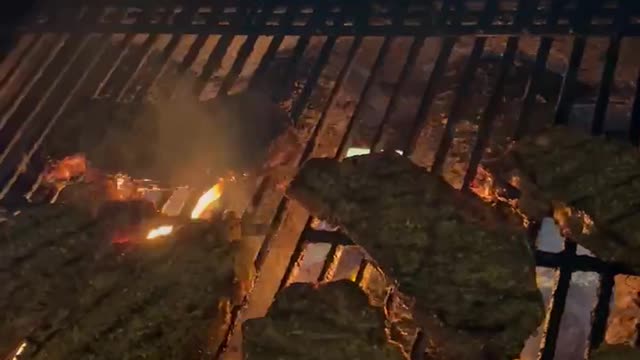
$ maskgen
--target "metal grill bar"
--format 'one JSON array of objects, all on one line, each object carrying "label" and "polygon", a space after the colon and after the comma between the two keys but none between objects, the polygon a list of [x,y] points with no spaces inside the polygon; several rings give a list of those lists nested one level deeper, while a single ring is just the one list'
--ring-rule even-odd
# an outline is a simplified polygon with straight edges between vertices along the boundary
[{"label": "metal grill bar", "polygon": [[[575,89],[577,76],[583,56],[586,44],[586,39],[583,35],[575,38],[567,72],[565,75],[560,94],[557,104],[555,122],[557,124],[567,124],[569,119],[569,112],[574,100]],[[573,21],[577,29],[581,31],[588,27],[587,25],[591,17],[593,5],[588,2],[580,2]]]},{"label": "metal grill bar", "polygon": [[[515,13],[509,6],[499,7],[496,14],[499,19],[515,19],[511,21],[501,21],[481,22],[482,12],[470,9],[464,10],[464,22],[459,24],[448,24],[436,27],[430,19],[441,17],[446,10],[439,10],[434,6],[430,7],[423,2],[415,0],[406,5],[407,9],[411,8],[412,12],[407,14],[407,20],[398,26],[385,25],[391,20],[388,12],[378,14],[377,19],[360,18],[358,23],[342,22],[338,25],[331,19],[317,26],[311,27],[299,24],[289,27],[287,35],[310,35],[320,32],[327,35],[344,36],[362,35],[367,36],[399,35],[414,36],[427,36],[476,35],[480,36],[519,35],[513,28],[520,28],[525,19],[518,19]],[[66,9],[64,3],[44,13],[46,21],[32,22],[23,31],[54,32],[87,31],[98,33],[126,33],[131,32],[158,33],[171,33],[176,31],[176,25],[168,21],[160,21],[143,25],[134,25],[124,22],[107,24],[98,22],[88,24],[79,20],[65,22],[57,20],[56,15]],[[222,13],[214,24],[208,25],[195,22],[178,26],[181,32],[191,34],[277,35],[281,30],[279,24],[255,27],[250,24],[239,24],[232,20],[238,13],[235,2],[227,1],[226,8],[232,11]],[[614,8],[608,7],[599,12],[599,21],[584,29],[577,30],[573,24],[567,23],[552,25],[540,20],[544,18],[548,9],[540,7],[533,15],[533,22],[526,27],[528,33],[544,36],[578,33],[582,35],[609,35],[615,28],[616,9],[614,4]],[[86,7],[91,10],[100,10],[109,5],[128,8],[141,8],[149,3],[145,0],[130,0],[111,4],[91,4]],[[558,13],[562,19],[570,19],[581,15],[580,7],[563,6]],[[173,14],[178,7],[183,7],[184,1],[174,1],[163,8],[164,12]],[[626,35],[640,35],[640,25],[633,23],[624,30]],[[340,0],[335,3],[341,10],[360,11],[349,4],[348,0]],[[296,2],[289,0],[280,0],[274,3],[274,7],[288,7]],[[378,6],[387,9],[394,6],[394,1],[375,1]],[[317,3],[306,1],[297,3],[302,7],[314,8]],[[630,14],[637,15],[640,10],[636,5],[628,9]],[[355,12],[345,12],[346,19],[359,18]],[[465,0],[464,4],[483,4],[484,1]],[[501,0],[500,4],[513,4],[517,1]],[[271,17],[281,20],[277,14],[271,13]],[[365,2],[361,6],[369,5],[374,2]]]},{"label": "metal grill bar", "polygon": [[[555,355],[556,348],[561,319],[564,311],[569,288],[571,279],[572,269],[566,264],[562,264],[559,271],[559,279],[553,293],[551,308],[548,317],[547,327],[540,359],[543,360],[553,360]],[[569,256],[575,256],[577,245],[572,242],[565,242],[565,248],[564,252]]]},{"label": "metal grill bar", "polygon": [[[284,35],[278,33],[272,40],[257,69],[256,69],[249,85],[250,88],[255,88],[263,77],[268,68],[268,65],[272,62],[276,55],[278,49],[281,45],[285,37]],[[291,26],[294,19],[295,14],[298,10],[297,5],[291,5],[286,8],[285,13],[281,22],[283,29]]]},{"label": "metal grill bar", "polygon": [[[9,120],[25,97],[31,90],[35,83],[41,78],[45,71],[66,42],[66,36],[55,45],[52,51],[42,64],[38,66],[36,72],[20,91],[11,103],[10,107],[3,112],[2,118],[0,118],[0,131],[4,128]],[[26,61],[30,59],[28,55],[25,57]]]},{"label": "metal grill bar", "polygon": [[593,315],[593,320],[590,337],[590,348],[595,349],[601,345],[604,340],[607,322],[609,316],[610,306],[610,301],[613,296],[613,289],[615,284],[614,279],[615,275],[608,269],[601,273],[601,277],[599,286],[598,299]]},{"label": "metal grill bar", "polygon": [[416,114],[412,127],[410,131],[411,137],[403,151],[407,156],[411,156],[416,149],[419,136],[422,131],[426,121],[426,117],[429,111],[431,105],[436,94],[436,90],[441,81],[446,66],[456,41],[455,37],[443,41],[440,51],[429,79]]},{"label": "metal grill bar", "polygon": [[[531,110],[535,103],[536,96],[541,85],[538,81],[546,68],[546,65],[552,45],[553,39],[549,37],[543,37],[539,46],[534,66],[528,80],[522,110],[519,118],[514,136],[515,139],[519,139],[526,133],[529,128],[531,119],[530,120]],[[558,23],[560,9],[565,5],[566,0],[559,0],[552,3],[552,8],[547,21],[550,25],[554,25]]]},{"label": "metal grill bar", "polygon": [[[436,94],[435,92],[439,84],[452,51],[457,39],[455,38],[444,39],[438,56],[424,92],[412,126],[410,130],[411,137],[402,152],[407,156],[411,156],[416,148],[420,133],[422,132],[430,106]],[[451,15],[451,5],[455,3],[457,8],[460,8],[462,3],[460,0],[444,0],[441,11],[440,26],[444,26],[447,22],[451,22],[455,24],[459,23],[460,19],[456,14]]]},{"label": "metal grill bar", "polygon": [[11,82],[16,72],[19,68],[21,64],[20,59],[24,59],[31,55],[36,49],[36,45],[43,36],[39,34],[33,36],[25,47],[24,51],[16,56],[17,58],[15,62],[11,66],[11,67],[5,74],[0,81],[0,89],[4,88],[7,83]]},{"label": "metal grill bar", "polygon": [[[439,145],[438,150],[435,155],[434,161],[431,167],[431,171],[437,174],[441,174],[444,166],[447,154],[452,144],[454,137],[454,129],[462,114],[463,105],[469,95],[470,88],[463,86],[459,86],[454,96],[455,96],[449,115],[447,118],[444,133]],[[486,38],[479,38],[475,40],[474,46],[461,77],[460,83],[465,84],[471,83],[475,74],[476,70],[486,42]]]},{"label": "metal grill bar", "polygon": [[480,121],[479,129],[477,139],[472,152],[467,171],[463,180],[462,190],[468,191],[471,183],[477,173],[477,169],[479,165],[491,133],[493,121],[497,114],[499,104],[502,98],[505,80],[510,67],[514,59],[518,44],[518,38],[512,36],[508,41],[501,63],[497,82],[494,91],[484,112]]},{"label": "metal grill bar", "polygon": [[379,152],[383,150],[381,141],[386,126],[390,119],[392,114],[397,110],[400,91],[410,75],[411,71],[414,67],[418,56],[424,45],[425,38],[421,37],[417,37],[413,41],[406,58],[398,80],[394,86],[390,100],[381,122],[379,125],[373,140],[372,151]]}]

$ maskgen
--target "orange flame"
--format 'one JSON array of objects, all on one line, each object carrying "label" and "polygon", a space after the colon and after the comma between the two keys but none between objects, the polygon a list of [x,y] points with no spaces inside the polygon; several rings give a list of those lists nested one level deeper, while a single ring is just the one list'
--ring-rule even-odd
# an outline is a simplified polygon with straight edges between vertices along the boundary
[{"label": "orange flame", "polygon": [[173,225],[164,225],[153,229],[149,231],[148,235],[147,235],[146,239],[154,239],[160,237],[166,236],[172,233],[173,229]]},{"label": "orange flame", "polygon": [[209,207],[213,203],[221,197],[222,193],[222,184],[221,182],[215,185],[201,196],[198,200],[191,214],[191,219],[199,219],[202,215]]},{"label": "orange flame", "polygon": [[17,360],[22,353],[23,353],[27,346],[27,342],[25,341],[21,343],[21,344],[15,352],[13,357],[12,360]]}]

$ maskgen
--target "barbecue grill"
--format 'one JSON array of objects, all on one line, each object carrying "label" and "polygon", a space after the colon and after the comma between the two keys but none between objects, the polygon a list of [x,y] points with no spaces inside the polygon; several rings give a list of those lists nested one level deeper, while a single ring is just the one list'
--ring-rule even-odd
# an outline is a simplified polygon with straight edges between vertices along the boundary
[{"label": "barbecue grill", "polygon": [[[473,139],[465,149],[464,170],[455,185],[468,192],[487,150],[501,135],[515,140],[548,119],[535,116],[556,43],[568,40],[572,47],[559,86],[546,104],[555,110],[547,123],[570,124],[580,83],[581,63],[596,40],[607,44],[593,98],[589,126],[594,135],[607,132],[615,101],[610,99],[625,42],[640,34],[640,3],[634,0],[601,1],[537,0],[346,1],[234,0],[218,1],[70,0],[45,2],[16,30],[14,45],[0,63],[0,198],[7,209],[25,205],[24,196],[36,193],[44,163],[38,157],[41,144],[71,106],[88,97],[110,97],[117,101],[140,102],[159,89],[178,87],[181,75],[198,67],[194,81],[183,88],[199,97],[210,86],[217,97],[230,93],[244,77],[247,86],[265,89],[287,108],[293,121],[304,130],[306,145],[299,161],[316,156],[346,157],[355,145],[377,152],[391,146],[443,175],[449,169],[448,157],[458,142],[468,105],[483,53],[497,41],[502,52],[493,64],[493,74],[470,135]],[[327,252],[323,264],[310,272],[315,281],[327,281],[347,273],[347,262],[360,262],[355,280],[360,282],[373,267],[344,234],[332,229],[321,229],[300,205],[287,200],[263,178],[255,190],[248,211],[272,226],[261,243],[255,262],[259,275],[245,307],[234,309],[233,325],[229,330],[227,344],[217,352],[222,359],[240,359],[240,322],[264,314],[275,294],[290,282],[299,280],[306,253],[319,243]],[[566,241],[559,251],[536,250],[537,266],[558,271],[540,347],[541,360],[555,358],[565,306],[575,272],[598,273],[599,283],[587,347],[594,349],[604,342],[616,276],[635,275],[580,252],[575,243]],[[525,42],[537,44],[530,61],[523,64],[527,71],[525,88],[509,131],[494,132],[502,120],[510,75]],[[448,94],[446,111],[440,102],[450,58],[465,41],[470,44],[455,87]],[[629,116],[623,123],[625,138],[637,145],[640,139],[640,98],[635,93],[625,102]],[[394,114],[408,106],[402,101],[407,84],[419,77],[422,81],[419,99],[411,108],[410,120],[394,125]],[[374,43],[362,80],[350,94],[346,89],[358,58]],[[378,113],[369,106],[384,80],[391,84],[383,97],[383,110]],[[373,132],[355,141],[365,117],[377,113]],[[425,53],[434,54],[426,77],[418,66]],[[437,139],[426,133],[434,121],[440,126]],[[412,357],[420,359],[420,341],[415,342]],[[387,142],[391,130],[402,140]],[[424,146],[435,150],[424,160]],[[391,61],[402,64],[394,71],[389,70]],[[631,87],[640,91],[633,78]],[[442,110],[444,116],[432,116]]]}]

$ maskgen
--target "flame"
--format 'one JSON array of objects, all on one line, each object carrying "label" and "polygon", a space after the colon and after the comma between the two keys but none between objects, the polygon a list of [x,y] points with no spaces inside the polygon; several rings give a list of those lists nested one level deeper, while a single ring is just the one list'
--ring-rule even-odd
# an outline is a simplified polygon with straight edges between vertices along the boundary
[{"label": "flame", "polygon": [[222,193],[222,184],[223,183],[219,182],[201,196],[198,200],[191,214],[191,219],[199,219],[202,215],[209,207],[210,205],[221,197]]},{"label": "flame", "polygon": [[12,360],[17,360],[22,353],[23,353],[27,346],[27,342],[25,341],[21,343],[21,344],[16,351]]},{"label": "flame", "polygon": [[147,235],[146,239],[152,239],[160,237],[166,236],[172,233],[173,229],[173,225],[164,225],[153,229],[149,231],[148,235]]}]

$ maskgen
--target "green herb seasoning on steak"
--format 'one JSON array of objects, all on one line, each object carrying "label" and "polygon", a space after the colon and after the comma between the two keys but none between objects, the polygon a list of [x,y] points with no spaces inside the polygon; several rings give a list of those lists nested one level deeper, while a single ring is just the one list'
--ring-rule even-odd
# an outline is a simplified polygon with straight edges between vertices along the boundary
[{"label": "green herb seasoning on steak", "polygon": [[623,263],[636,270],[640,270],[640,213],[638,209],[640,202],[640,153],[630,144],[599,137],[593,137],[585,133],[559,126],[517,142],[499,162],[488,165],[495,176],[508,179],[522,191],[517,204],[524,215],[535,220],[552,213],[564,234],[587,248],[604,260]]},{"label": "green herb seasoning on steak", "polygon": [[356,284],[347,280],[343,280],[320,285],[297,283],[291,285],[280,292],[269,309],[265,317],[246,321],[243,325],[243,348],[245,359],[250,360],[309,360],[314,359],[337,360],[402,360],[407,358],[399,345],[389,341],[387,332],[388,326],[383,308],[371,305],[368,295]]},{"label": "green herb seasoning on steak", "polygon": [[[153,239],[133,238],[127,243],[113,244],[113,224],[120,224],[119,211],[106,211],[95,217],[82,217],[66,207],[61,213],[46,207],[38,211],[57,215],[38,216],[28,212],[25,220],[19,216],[7,228],[1,245],[12,251],[2,253],[1,313],[0,334],[14,335],[1,343],[4,356],[26,338],[28,344],[19,359],[102,359],[106,360],[137,359],[199,359],[215,352],[223,341],[229,324],[231,307],[240,303],[253,272],[241,266],[252,263],[253,255],[245,252],[244,239],[230,241],[226,223],[190,223],[176,228],[172,235]],[[39,226],[26,229],[22,221],[38,221]],[[43,239],[42,234],[48,232],[55,234]],[[26,250],[22,250],[17,244],[24,244]]]},{"label": "green herb seasoning on steak", "polygon": [[397,280],[400,291],[416,298],[415,318],[426,330],[430,341],[428,351],[432,359],[512,359],[518,356],[525,341],[543,320],[542,298],[536,287],[533,255],[523,234],[498,216],[491,207],[475,197],[457,191],[442,179],[427,172],[407,159],[393,153],[381,153],[348,158],[341,162],[330,159],[311,159],[305,164],[289,186],[288,196],[298,201],[314,215],[340,226],[353,240],[367,251],[387,274]]},{"label": "green herb seasoning on steak", "polygon": [[591,353],[590,360],[633,360],[640,359],[640,349],[631,347],[626,345],[605,345],[596,350]]}]

